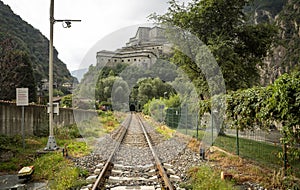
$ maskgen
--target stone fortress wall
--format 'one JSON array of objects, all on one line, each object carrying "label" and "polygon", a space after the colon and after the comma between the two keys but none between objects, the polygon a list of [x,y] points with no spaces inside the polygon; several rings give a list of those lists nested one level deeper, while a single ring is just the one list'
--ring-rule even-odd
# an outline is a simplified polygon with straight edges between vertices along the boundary
[{"label": "stone fortress wall", "polygon": [[113,66],[124,63],[124,64],[140,66],[145,68],[149,68],[153,64],[155,63],[158,58],[162,55],[168,52],[168,45],[166,37],[164,35],[164,29],[160,27],[157,26],[153,27],[139,27],[134,37],[130,38],[125,47],[122,48],[115,51],[110,51],[104,50],[97,52],[97,65],[102,66],[106,65],[107,66]]}]

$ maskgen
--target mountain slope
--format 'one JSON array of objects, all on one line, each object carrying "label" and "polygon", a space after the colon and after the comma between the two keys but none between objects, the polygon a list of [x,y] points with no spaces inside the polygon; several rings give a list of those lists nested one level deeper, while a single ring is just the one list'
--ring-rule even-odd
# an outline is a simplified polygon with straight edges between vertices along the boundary
[{"label": "mountain slope", "polygon": [[247,6],[245,8],[245,12],[250,14],[251,16],[251,21],[256,24],[256,23],[267,22],[273,22],[276,16],[280,13],[287,2],[287,0],[274,0],[270,1],[264,0],[255,0]]},{"label": "mountain slope", "polygon": [[278,28],[279,32],[277,42],[277,44],[274,44],[273,53],[266,58],[264,67],[262,69],[261,79],[263,85],[267,85],[274,82],[279,76],[285,73],[289,73],[295,70],[299,69],[300,61],[299,56],[300,58],[300,4],[299,0],[285,0],[284,6],[282,8],[277,14],[273,15],[273,21]]},{"label": "mountain slope", "polygon": [[[35,79],[38,85],[44,79],[48,79],[48,72],[49,64],[48,60],[49,54],[49,41],[40,31],[36,29],[28,23],[23,20],[20,16],[14,14],[10,7],[6,5],[0,0],[0,41],[7,39],[11,39],[15,43],[17,48],[24,51],[28,52],[32,65],[34,73]],[[74,77],[72,77],[65,64],[57,57],[58,53],[56,49],[54,49],[54,79],[59,86],[66,82],[73,82]]]}]

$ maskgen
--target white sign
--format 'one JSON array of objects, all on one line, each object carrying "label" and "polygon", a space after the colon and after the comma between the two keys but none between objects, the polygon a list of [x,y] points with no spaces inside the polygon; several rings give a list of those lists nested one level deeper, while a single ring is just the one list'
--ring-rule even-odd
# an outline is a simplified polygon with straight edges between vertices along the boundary
[{"label": "white sign", "polygon": [[17,106],[28,106],[29,102],[28,104],[29,101],[28,100],[29,95],[28,97],[28,88],[16,88],[16,102]]},{"label": "white sign", "polygon": [[[53,113],[54,113],[58,115],[59,115],[59,103],[53,103]],[[50,113],[50,105],[51,104],[47,103],[47,113]]]}]

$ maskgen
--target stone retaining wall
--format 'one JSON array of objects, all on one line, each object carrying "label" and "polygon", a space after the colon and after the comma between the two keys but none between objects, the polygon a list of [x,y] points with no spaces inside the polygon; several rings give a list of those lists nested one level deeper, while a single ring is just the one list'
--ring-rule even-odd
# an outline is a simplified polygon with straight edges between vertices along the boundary
[{"label": "stone retaining wall", "polygon": [[[10,136],[17,135],[21,135],[22,107],[15,104],[15,103],[0,101],[0,135],[6,135]],[[47,112],[47,107],[39,105],[30,105],[24,107],[25,112],[24,123],[24,130],[26,135],[30,136],[35,135],[40,136],[44,129],[48,129],[49,125],[49,116]],[[89,119],[97,115],[94,111],[79,110],[75,110],[66,108],[60,108],[59,115],[54,114],[54,124],[64,126],[70,125],[80,121]],[[74,111],[76,115],[76,122],[74,116]]]}]

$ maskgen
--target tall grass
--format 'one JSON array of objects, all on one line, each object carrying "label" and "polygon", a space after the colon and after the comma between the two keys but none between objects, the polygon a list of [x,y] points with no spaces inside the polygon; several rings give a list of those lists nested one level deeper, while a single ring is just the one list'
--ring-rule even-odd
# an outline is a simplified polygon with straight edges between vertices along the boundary
[{"label": "tall grass", "polygon": [[223,190],[234,190],[233,181],[221,180],[220,173],[212,169],[211,167],[205,165],[203,166],[193,168],[188,172],[189,178],[190,179],[187,183],[182,185],[185,189],[202,190],[218,190],[222,189]]},{"label": "tall grass", "polygon": [[54,152],[42,156],[36,159],[34,163],[35,168],[35,172],[34,179],[39,180],[45,179],[49,181],[49,185],[50,189],[54,189],[61,190],[74,188],[79,187],[86,183],[84,179],[80,178],[81,176],[86,175],[87,175],[87,172],[78,168],[73,166],[72,162],[67,159],[64,158],[60,152]]}]

